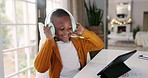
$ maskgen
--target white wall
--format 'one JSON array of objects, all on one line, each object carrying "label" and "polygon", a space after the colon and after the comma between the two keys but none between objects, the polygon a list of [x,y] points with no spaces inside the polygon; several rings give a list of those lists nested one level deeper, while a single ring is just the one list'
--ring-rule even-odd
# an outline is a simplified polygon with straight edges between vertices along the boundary
[{"label": "white wall", "polygon": [[[138,26],[138,25],[141,26],[142,29],[143,21],[143,14],[146,10],[148,13],[148,0],[132,0],[132,9],[131,13],[132,19],[132,29]],[[120,1],[131,1],[129,0],[109,0],[108,11],[108,15],[112,17],[110,18],[115,18],[116,14],[115,16],[116,12],[115,10],[117,1],[119,2]]]},{"label": "white wall", "polygon": [[133,25],[132,25],[134,29],[137,25],[143,26],[143,14],[146,10],[148,13],[148,0],[142,0],[144,1],[138,0],[134,0],[133,3],[132,9],[133,7],[132,12]]}]

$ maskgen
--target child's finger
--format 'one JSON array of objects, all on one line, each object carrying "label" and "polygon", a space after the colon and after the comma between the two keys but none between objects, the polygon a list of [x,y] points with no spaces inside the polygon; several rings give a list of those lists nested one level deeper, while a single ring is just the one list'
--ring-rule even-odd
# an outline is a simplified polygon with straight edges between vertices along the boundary
[{"label": "child's finger", "polygon": [[51,29],[52,26],[47,27],[50,29]]},{"label": "child's finger", "polygon": [[77,27],[81,25],[78,23],[76,23],[76,28],[79,28]]}]

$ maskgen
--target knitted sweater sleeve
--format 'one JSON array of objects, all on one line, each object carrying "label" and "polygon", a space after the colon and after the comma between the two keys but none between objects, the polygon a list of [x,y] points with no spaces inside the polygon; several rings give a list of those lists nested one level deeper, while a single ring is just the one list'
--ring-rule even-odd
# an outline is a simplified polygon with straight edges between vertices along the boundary
[{"label": "knitted sweater sleeve", "polygon": [[104,46],[104,42],[100,39],[102,38],[100,38],[93,32],[89,31],[86,29],[84,29],[84,31],[81,36],[85,38],[83,39],[82,40],[82,45],[84,49],[84,50],[86,53],[93,50],[99,50],[103,48]]},{"label": "knitted sweater sleeve", "polygon": [[47,71],[49,69],[50,65],[50,61],[52,53],[53,48],[52,50],[53,40],[47,39],[46,40],[41,49],[37,55],[37,56],[34,62],[34,66],[38,72],[43,73]]}]

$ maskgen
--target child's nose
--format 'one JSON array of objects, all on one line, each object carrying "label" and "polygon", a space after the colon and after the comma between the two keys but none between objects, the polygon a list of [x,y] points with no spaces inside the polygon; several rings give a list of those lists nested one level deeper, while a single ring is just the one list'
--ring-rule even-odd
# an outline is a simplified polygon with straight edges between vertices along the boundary
[{"label": "child's nose", "polygon": [[65,29],[64,34],[68,34],[73,32],[70,30],[66,30]]},{"label": "child's nose", "polygon": [[65,29],[64,34],[68,34],[69,32],[70,31],[66,30]]}]

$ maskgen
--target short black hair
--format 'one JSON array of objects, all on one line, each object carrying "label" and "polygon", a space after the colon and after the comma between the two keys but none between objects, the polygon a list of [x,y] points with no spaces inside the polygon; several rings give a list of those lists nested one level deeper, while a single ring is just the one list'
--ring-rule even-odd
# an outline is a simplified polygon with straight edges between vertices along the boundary
[{"label": "short black hair", "polygon": [[65,10],[61,9],[58,9],[54,11],[51,15],[50,20],[53,21],[53,18],[56,17],[66,16],[70,16]]}]

